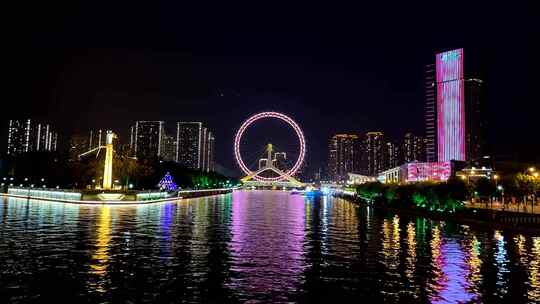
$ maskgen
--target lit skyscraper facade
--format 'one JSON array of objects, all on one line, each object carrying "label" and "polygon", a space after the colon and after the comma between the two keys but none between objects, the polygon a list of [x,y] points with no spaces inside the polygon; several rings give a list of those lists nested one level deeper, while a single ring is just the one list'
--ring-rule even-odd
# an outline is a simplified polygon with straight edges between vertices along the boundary
[{"label": "lit skyscraper facade", "polygon": [[174,136],[171,136],[165,133],[163,133],[163,135],[161,143],[161,156],[163,160],[168,161],[175,161],[176,157],[176,154],[177,144]]},{"label": "lit skyscraper facade", "polygon": [[353,134],[336,134],[331,139],[329,145],[329,157],[328,170],[330,179],[337,182],[347,180],[347,173],[352,173],[359,172],[360,168],[361,148],[361,144],[358,136]]},{"label": "lit skyscraper facade", "polygon": [[399,145],[394,142],[390,141],[387,141],[384,147],[384,160],[385,162],[383,166],[385,170],[386,169],[387,169],[396,167],[400,165],[400,150]]},{"label": "lit skyscraper facade", "polygon": [[202,149],[201,145],[202,141],[202,134],[203,130],[201,122],[177,122],[177,142],[178,146],[176,158],[176,161],[188,168],[195,169],[201,168],[202,162]]},{"label": "lit skyscraper facade", "polygon": [[206,171],[215,171],[215,158],[214,160],[215,152],[215,138],[212,132],[211,133],[209,130],[206,145],[207,143],[206,155],[207,153],[207,166]]},{"label": "lit skyscraper facade", "polygon": [[426,141],[423,137],[417,136],[411,133],[405,133],[402,144],[401,153],[402,159],[401,163],[407,163],[415,161],[422,162],[426,162]]},{"label": "lit skyscraper facade", "polygon": [[454,160],[462,161],[466,161],[465,140],[465,94],[463,64],[463,48],[436,54],[436,79],[437,101],[437,135],[438,157],[439,162]]},{"label": "lit skyscraper facade", "polygon": [[363,170],[365,175],[372,176],[376,176],[380,172],[381,172],[385,169],[384,150],[384,134],[381,132],[368,132],[364,141],[364,147]]},{"label": "lit skyscraper facade", "polygon": [[425,133],[426,139],[426,157],[428,162],[433,162],[437,161],[438,157],[437,152],[437,112],[436,91],[436,87],[435,70],[436,72],[435,64],[428,64],[425,69],[425,92],[426,106],[425,111],[426,129]]},{"label": "lit skyscraper facade", "polygon": [[215,168],[214,153],[215,155],[215,138],[212,132],[207,129],[201,122],[177,122],[177,146],[176,161],[188,168],[199,169],[205,171],[213,171]]},{"label": "lit skyscraper facade", "polygon": [[25,120],[9,120],[7,155],[13,155],[27,152],[40,151],[56,151],[58,138],[57,132],[55,132],[50,124],[46,124],[33,121],[30,119]]},{"label": "lit skyscraper facade", "polygon": [[162,150],[161,152],[162,145],[162,141],[164,133],[164,121],[137,121],[134,129],[135,133],[134,138],[135,139],[134,146],[134,153],[136,157],[140,159],[158,157],[162,156]]},{"label": "lit skyscraper facade", "polygon": [[483,111],[483,81],[476,78],[466,78],[464,68],[464,56],[463,49],[457,49],[436,54],[436,63],[426,67],[426,80],[425,84],[426,100],[426,139],[427,161],[433,162],[437,161],[441,162],[453,160],[466,161],[473,164],[481,159],[485,154],[485,144],[484,140],[485,122],[482,115]]}]

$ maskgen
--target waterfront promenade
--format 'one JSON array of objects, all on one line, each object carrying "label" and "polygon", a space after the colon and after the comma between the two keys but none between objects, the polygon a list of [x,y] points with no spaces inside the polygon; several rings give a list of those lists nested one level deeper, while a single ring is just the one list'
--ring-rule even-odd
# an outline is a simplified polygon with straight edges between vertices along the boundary
[{"label": "waterfront promenade", "polygon": [[486,209],[491,210],[513,212],[524,213],[540,215],[540,205],[538,201],[533,206],[530,201],[525,204],[523,203],[517,203],[513,202],[504,204],[500,201],[487,202],[489,203],[481,202],[466,202],[465,205],[466,208],[475,209]]}]

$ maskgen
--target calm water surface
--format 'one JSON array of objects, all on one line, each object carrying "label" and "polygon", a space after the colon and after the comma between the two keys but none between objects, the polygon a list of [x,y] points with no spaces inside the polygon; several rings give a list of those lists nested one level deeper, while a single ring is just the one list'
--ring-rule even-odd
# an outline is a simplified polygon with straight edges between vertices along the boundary
[{"label": "calm water surface", "polygon": [[327,197],[316,199],[281,192],[265,191],[238,191],[231,194],[144,206],[87,206],[0,198],[0,303],[52,303],[63,301],[79,303],[246,302],[250,303],[283,302],[357,302],[365,298],[376,302],[491,303],[511,301],[515,303],[540,301],[540,236],[513,234],[505,231],[481,230],[448,222],[433,221],[422,217],[408,217],[357,206],[346,201]]}]

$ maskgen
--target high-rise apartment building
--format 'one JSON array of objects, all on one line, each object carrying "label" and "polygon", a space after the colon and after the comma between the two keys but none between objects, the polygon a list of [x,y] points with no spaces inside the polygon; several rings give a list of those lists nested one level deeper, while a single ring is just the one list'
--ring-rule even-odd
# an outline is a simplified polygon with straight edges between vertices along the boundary
[{"label": "high-rise apartment building", "polygon": [[381,132],[368,132],[364,141],[364,147],[363,168],[364,174],[370,176],[376,176],[380,172],[381,172],[385,169],[384,150],[384,134]]},{"label": "high-rise apartment building", "polygon": [[13,155],[27,152],[40,151],[56,151],[57,149],[58,134],[54,130],[51,125],[34,121],[30,119],[24,120],[9,120],[7,155]]},{"label": "high-rise apartment building", "polygon": [[176,161],[189,168],[198,169],[205,171],[213,171],[215,168],[214,156],[215,152],[215,136],[200,122],[177,122],[177,146]]},{"label": "high-rise apartment building", "polygon": [[385,143],[384,150],[384,162],[385,162],[383,166],[385,170],[388,169],[396,167],[400,165],[400,149],[399,145],[392,141],[389,141]]},{"label": "high-rise apartment building", "polygon": [[206,155],[207,153],[207,166],[206,170],[209,171],[215,171],[215,158],[214,160],[215,154],[215,138],[212,132],[208,132],[208,136],[206,144],[207,144]]},{"label": "high-rise apartment building", "polygon": [[480,162],[486,154],[486,145],[485,141],[486,121],[484,118],[485,112],[484,108],[483,87],[483,82],[481,79],[473,78],[467,78],[464,83],[465,87],[465,114],[465,134],[466,158],[469,163],[479,165]]},{"label": "high-rise apartment building", "polygon": [[407,163],[415,161],[421,162],[425,162],[427,157],[426,148],[426,141],[423,137],[417,136],[411,133],[406,133],[403,138],[401,150],[401,163]]},{"label": "high-rise apartment building", "polygon": [[158,157],[162,157],[162,141],[164,133],[164,121],[136,121],[134,131],[134,152],[135,156],[139,159]]},{"label": "high-rise apartment building", "polygon": [[202,143],[202,122],[177,122],[177,142],[178,146],[176,158],[176,161],[188,168],[195,169],[201,168],[202,162],[201,156],[202,152],[201,142]]},{"label": "high-rise apartment building", "polygon": [[426,157],[428,162],[433,162],[437,161],[438,157],[437,152],[437,112],[436,93],[435,64],[428,64],[425,69],[425,87],[426,111],[425,115],[426,123],[426,129],[425,133],[426,141]]},{"label": "high-rise apartment building", "polygon": [[177,144],[175,136],[171,136],[163,132],[163,136],[161,142],[161,156],[163,160],[168,161],[175,161],[176,157]]},{"label": "high-rise apartment building", "polygon": [[360,168],[361,150],[361,144],[358,136],[353,134],[336,134],[330,139],[329,148],[329,155],[328,170],[330,179],[337,182],[344,181],[347,179],[347,173],[352,173],[359,172]]}]

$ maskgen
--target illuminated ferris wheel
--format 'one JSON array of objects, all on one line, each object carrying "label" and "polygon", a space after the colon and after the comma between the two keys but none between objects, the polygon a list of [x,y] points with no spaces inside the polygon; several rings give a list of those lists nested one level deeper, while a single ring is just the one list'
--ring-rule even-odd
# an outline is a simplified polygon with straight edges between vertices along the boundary
[{"label": "illuminated ferris wheel", "polygon": [[[276,112],[262,112],[249,117],[240,127],[236,134],[234,142],[234,152],[236,160],[240,168],[246,175],[242,180],[252,179],[263,182],[274,182],[286,180],[290,181],[294,183],[300,183],[293,177],[301,167],[306,153],[305,137],[299,125],[290,117],[284,114]],[[245,164],[240,152],[240,142],[245,131],[256,122],[263,119],[277,119],[282,121],[289,125],[295,132],[298,139],[299,151],[299,155],[290,170],[283,171],[275,167],[271,161],[272,149],[272,145],[268,143],[267,150],[268,156],[266,166],[256,171],[251,171]],[[269,170],[275,172],[278,176],[270,177],[261,176],[261,173]]]}]

